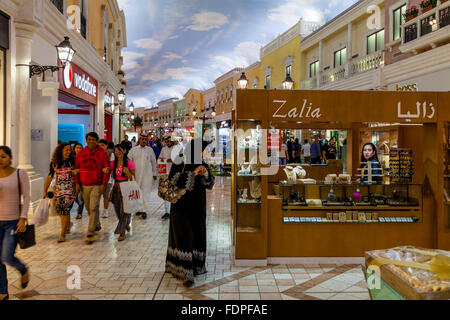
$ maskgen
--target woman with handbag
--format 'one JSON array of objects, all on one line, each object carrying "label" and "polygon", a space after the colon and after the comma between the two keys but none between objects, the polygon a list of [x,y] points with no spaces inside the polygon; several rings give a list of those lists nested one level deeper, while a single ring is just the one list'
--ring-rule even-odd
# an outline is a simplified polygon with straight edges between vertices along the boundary
[{"label": "woman with handbag", "polygon": [[[29,282],[29,273],[27,268],[20,260],[15,257],[15,252],[18,242],[17,233],[21,233],[26,231],[27,220],[30,203],[30,186],[28,174],[25,170],[16,169],[11,166],[12,162],[12,153],[10,148],[5,146],[0,146],[0,300],[5,300],[9,299],[6,263],[15,268],[21,273],[21,284],[22,288],[26,288]],[[21,194],[23,197],[23,206],[22,203]]]},{"label": "woman with handbag", "polygon": [[185,193],[171,206],[168,249],[166,260],[166,272],[170,273],[175,277],[184,281],[184,286],[191,287],[194,283],[196,276],[206,273],[205,263],[206,259],[206,190],[213,188],[215,180],[208,165],[202,161],[202,156],[203,152],[209,143],[196,138],[188,144],[185,149],[182,163],[175,158],[169,176],[169,180],[171,184],[179,188],[184,189]]},{"label": "woman with handbag", "polygon": [[135,166],[133,162],[127,158],[127,151],[125,146],[121,145],[116,145],[115,149],[115,157],[114,161],[111,161],[110,167],[114,181],[114,185],[110,196],[110,200],[114,205],[115,211],[118,218],[119,222],[115,231],[115,234],[119,234],[118,241],[124,241],[126,238],[126,232],[130,231],[131,214],[124,212],[123,199],[120,187],[121,183],[132,180],[135,175]]},{"label": "woman with handbag", "polygon": [[57,242],[60,243],[67,241],[65,237],[70,231],[71,226],[70,217],[70,213],[77,196],[74,179],[74,175],[76,175],[79,170],[74,170],[75,161],[72,156],[72,149],[70,145],[66,143],[61,143],[55,150],[51,161],[49,173],[45,182],[43,195],[44,199],[47,197],[47,190],[53,178],[55,177],[55,188],[54,192],[56,213],[60,216],[61,222],[61,232]]}]

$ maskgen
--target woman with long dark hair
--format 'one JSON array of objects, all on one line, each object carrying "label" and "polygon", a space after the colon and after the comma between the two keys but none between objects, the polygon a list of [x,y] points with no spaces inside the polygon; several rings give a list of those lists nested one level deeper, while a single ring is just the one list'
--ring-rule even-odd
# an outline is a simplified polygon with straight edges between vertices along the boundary
[{"label": "woman with long dark hair", "polygon": [[361,168],[364,170],[361,170],[361,176],[360,181],[361,183],[368,182],[369,178],[368,171],[368,162],[372,162],[371,166],[372,168],[372,181],[377,183],[382,181],[382,177],[376,175],[381,175],[382,173],[381,167],[379,163],[376,146],[372,143],[365,143],[362,149],[361,156]]},{"label": "woman with long dark hair", "polygon": [[135,166],[133,162],[127,158],[127,151],[126,146],[120,144],[115,146],[115,159],[111,163],[110,167],[114,181],[114,185],[110,196],[110,200],[114,205],[115,211],[119,221],[114,234],[119,234],[118,242],[126,239],[126,231],[130,232],[131,213],[124,213],[123,200],[120,187],[120,183],[132,180],[135,175]]},{"label": "woman with long dark hair", "polygon": [[[84,193],[80,192],[77,196],[76,200],[75,200],[78,206],[77,211],[77,215],[76,219],[82,219],[82,215],[84,207],[84,200],[82,194]],[[79,151],[83,149],[83,145],[80,143],[76,143],[73,150],[73,157],[75,161],[77,155]]]},{"label": "woman with long dark hair", "polygon": [[166,260],[166,272],[170,273],[176,278],[183,280],[186,287],[191,287],[194,283],[196,276],[206,273],[205,263],[206,259],[206,189],[212,190],[215,180],[208,165],[204,162],[202,154],[209,143],[198,139],[194,139],[185,147],[183,160],[175,159],[169,174],[169,179],[172,184],[177,186],[186,190],[186,192],[176,203],[171,205],[169,237],[168,248]]},{"label": "woman with long dark hair", "polygon": [[70,231],[71,226],[70,217],[70,212],[77,197],[74,178],[79,170],[74,170],[75,161],[71,146],[66,143],[61,143],[54,151],[48,175],[45,182],[43,195],[44,199],[47,197],[47,191],[53,178],[56,177],[54,194],[55,200],[55,209],[61,220],[61,232],[58,240],[58,244],[66,241],[65,237]]},{"label": "woman with long dark hair", "polygon": [[[5,263],[13,267],[19,271],[21,275],[21,285],[23,289],[26,288],[29,282],[29,273],[27,268],[20,260],[15,257],[15,251],[18,243],[17,232],[26,232],[26,224],[28,216],[28,211],[30,203],[30,184],[28,174],[26,170],[20,170],[12,167],[12,153],[10,148],[6,146],[0,146],[0,242],[0,300],[9,300],[8,288],[7,271]],[[20,188],[23,200],[20,198],[19,188]]]}]

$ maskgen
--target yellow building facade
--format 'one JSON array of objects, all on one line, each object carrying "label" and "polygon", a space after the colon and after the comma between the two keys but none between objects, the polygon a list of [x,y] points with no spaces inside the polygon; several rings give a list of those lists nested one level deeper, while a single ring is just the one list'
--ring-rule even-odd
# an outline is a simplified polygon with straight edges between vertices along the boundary
[{"label": "yellow building facade", "polygon": [[123,64],[123,59],[121,55],[121,49],[127,46],[126,31],[126,25],[124,12],[119,7],[117,1],[99,0],[67,0],[67,7],[66,11],[68,16],[74,23],[75,27],[78,31],[107,63],[116,75]]},{"label": "yellow building facade", "polygon": [[192,113],[195,109],[199,114],[203,109],[203,96],[202,91],[195,89],[189,89],[184,96],[184,98],[186,102],[186,113],[190,116],[185,120],[189,121],[193,121],[194,118]]},{"label": "yellow building facade", "polygon": [[308,22],[300,19],[298,23],[266,45],[261,48],[260,59],[260,80],[258,86],[259,89],[281,89],[288,73],[294,82],[293,89],[300,89],[301,63],[300,43],[303,36],[319,28],[321,24],[313,22]]},{"label": "yellow building facade", "polygon": [[[307,37],[301,40],[301,89],[308,89],[358,89],[363,90],[372,89],[378,87],[373,82],[374,76],[367,71],[375,71],[377,67],[384,64],[385,38],[385,2],[381,0],[369,0],[358,2],[337,16],[319,30]],[[375,12],[367,13],[368,6],[378,7],[379,15]]]}]

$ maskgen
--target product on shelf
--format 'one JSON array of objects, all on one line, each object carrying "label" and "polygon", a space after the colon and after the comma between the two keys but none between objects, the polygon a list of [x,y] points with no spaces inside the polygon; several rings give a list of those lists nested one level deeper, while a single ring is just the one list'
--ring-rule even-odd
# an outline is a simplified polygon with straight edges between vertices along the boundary
[{"label": "product on shelf", "polygon": [[410,149],[390,149],[390,183],[408,183],[412,182],[413,177],[414,173],[414,152]]}]

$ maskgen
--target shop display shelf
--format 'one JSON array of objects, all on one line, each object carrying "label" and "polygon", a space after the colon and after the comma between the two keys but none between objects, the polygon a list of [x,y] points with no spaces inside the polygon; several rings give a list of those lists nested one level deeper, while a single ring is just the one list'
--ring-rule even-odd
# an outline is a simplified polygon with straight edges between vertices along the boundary
[{"label": "shop display shelf", "polygon": [[239,174],[236,176],[241,177],[261,177],[261,176],[260,172],[259,174]]},{"label": "shop display shelf", "polygon": [[261,228],[255,227],[237,227],[237,232],[244,233],[254,233],[261,232]]},{"label": "shop display shelf", "polygon": [[[375,224],[373,223],[380,224],[407,224],[416,223],[419,221],[413,219],[412,221],[391,221],[369,220],[364,221],[354,220],[348,220],[344,221],[334,220],[329,220],[325,218],[317,217],[304,217],[300,218],[296,217],[283,217],[283,223],[297,223],[301,224],[310,223],[333,224]],[[407,218],[412,218],[411,216]]]},{"label": "shop display shelf", "polygon": [[237,203],[240,204],[261,204],[261,200],[246,200],[244,201],[240,199],[238,199]]},{"label": "shop display shelf", "polygon": [[411,206],[407,207],[397,206],[375,206],[367,205],[365,206],[284,206],[281,208],[285,211],[291,210],[296,211],[300,211],[319,210],[323,211],[324,210],[361,210],[392,211],[403,211],[420,210],[420,206]]}]

